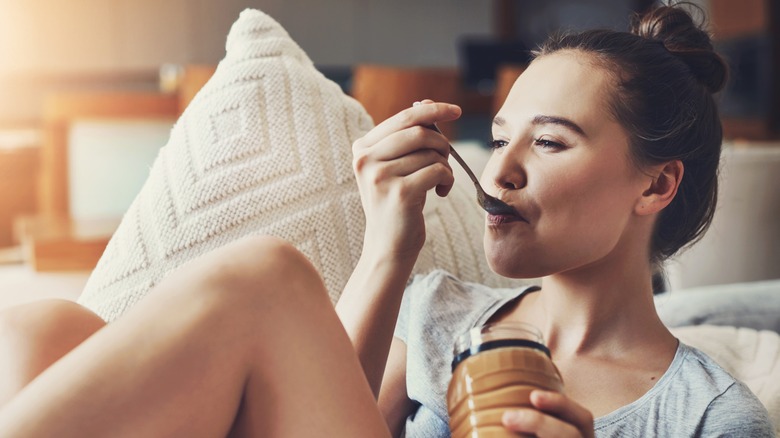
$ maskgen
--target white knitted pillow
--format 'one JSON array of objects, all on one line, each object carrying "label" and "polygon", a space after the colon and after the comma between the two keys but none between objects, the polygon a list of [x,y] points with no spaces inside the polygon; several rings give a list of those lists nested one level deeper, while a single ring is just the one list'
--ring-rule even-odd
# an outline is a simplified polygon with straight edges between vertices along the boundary
[{"label": "white knitted pillow", "polygon": [[[166,274],[201,254],[248,234],[272,234],[286,239],[307,255],[319,270],[334,302],[338,297],[360,255],[365,222],[351,165],[351,144],[373,126],[370,117],[356,101],[344,95],[338,85],[325,78],[279,24],[259,10],[245,10],[233,26],[227,40],[225,58],[173,128],[168,144],[161,150],[142,189],[130,207],[78,300],[108,321],[114,320],[148,293]],[[473,186],[463,180],[445,200],[430,195],[427,207],[428,239],[414,272],[420,273],[441,267],[464,279],[502,287],[509,283],[490,271],[483,256],[481,240],[483,218],[474,200]]]}]

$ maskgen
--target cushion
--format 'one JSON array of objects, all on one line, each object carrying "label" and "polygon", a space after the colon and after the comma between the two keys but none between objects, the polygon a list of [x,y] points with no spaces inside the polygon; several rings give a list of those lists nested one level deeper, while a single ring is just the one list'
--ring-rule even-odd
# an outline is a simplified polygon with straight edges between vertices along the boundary
[{"label": "cushion", "polygon": [[655,297],[656,307],[660,317],[667,326],[673,327],[703,324],[752,328],[758,330],[771,330],[780,333],[780,280],[761,281],[709,286],[678,290],[664,293]]},{"label": "cushion", "polygon": [[[226,55],[210,79],[176,123],[167,142],[153,164],[147,181],[123,218],[78,301],[111,322],[145,296],[165,275],[197,256],[248,234],[272,234],[288,240],[304,253],[320,271],[331,298],[335,303],[361,252],[365,223],[351,164],[351,144],[373,126],[370,118],[361,106],[315,69],[310,59],[277,22],[259,10],[245,10],[231,29],[226,44]],[[500,287],[513,283],[490,272],[483,254],[481,240],[484,219],[476,203],[472,184],[460,180],[445,200],[430,195],[425,211],[428,235],[414,273],[424,273],[436,268],[446,269],[461,278]]]},{"label": "cushion", "polygon": [[744,382],[766,407],[777,432],[780,435],[780,334],[767,330],[760,331],[752,329],[723,326],[702,325],[700,326],[680,327],[671,329],[672,333],[684,343],[705,352],[734,377]]}]

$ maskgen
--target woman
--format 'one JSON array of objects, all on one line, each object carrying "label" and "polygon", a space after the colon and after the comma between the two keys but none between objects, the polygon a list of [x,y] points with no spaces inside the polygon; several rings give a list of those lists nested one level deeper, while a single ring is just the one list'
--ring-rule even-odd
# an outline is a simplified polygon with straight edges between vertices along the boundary
[{"label": "woman", "polygon": [[[452,343],[458,334],[487,321],[524,321],[541,328],[566,387],[566,396],[537,392],[532,399],[536,408],[506,413],[503,420],[513,430],[545,436],[589,436],[594,431],[603,436],[672,436],[713,435],[765,436],[772,433],[764,410],[746,388],[733,380],[707,357],[677,341],[657,318],[652,299],[652,274],[654,266],[697,239],[708,226],[715,208],[721,129],[713,96],[725,83],[726,69],[707,37],[681,8],[660,7],[639,20],[632,33],[595,31],[549,40],[513,88],[493,122],[493,153],[481,180],[486,190],[516,208],[517,215],[487,216],[485,251],[492,270],[509,277],[544,277],[540,291],[493,291],[459,282],[441,273],[417,280],[406,293],[378,401],[394,434],[405,428],[407,436],[447,436],[445,394]],[[357,146],[358,164],[363,154],[378,154],[371,162],[379,172],[391,173],[382,166],[383,143],[393,140],[400,162],[415,146],[399,147],[410,131],[386,125]],[[403,237],[419,230],[398,231],[398,250],[416,254]],[[406,122],[411,126],[430,123],[409,113]],[[345,292],[340,307],[354,297]],[[444,175],[437,183],[444,187],[450,182]],[[392,229],[389,222],[380,225],[383,230]],[[419,222],[411,215],[410,228]],[[370,171],[366,180],[378,179]],[[432,138],[423,143],[440,145]]]},{"label": "woman", "polygon": [[678,342],[657,318],[652,299],[651,275],[654,265],[696,239],[707,227],[714,211],[721,132],[713,96],[725,83],[726,69],[705,35],[682,9],[662,7],[643,18],[634,33],[592,32],[550,41],[516,83],[493,123],[493,154],[482,178],[483,187],[518,210],[516,215],[486,216],[485,252],[494,271],[510,277],[544,277],[541,290],[494,290],[461,283],[441,272],[417,280],[403,293],[425,237],[422,209],[428,189],[445,196],[453,182],[446,138],[423,126],[460,117],[458,106],[426,101],[383,122],[354,144],[354,166],[367,219],[365,246],[357,267],[333,314],[320,279],[306,259],[287,244],[271,238],[251,238],[221,249],[177,271],[123,318],[105,327],[84,309],[65,303],[29,306],[6,316],[5,357],[17,372],[3,374],[5,394],[0,394],[0,436],[402,436],[448,436],[442,388],[446,384],[452,341],[465,327],[487,321],[525,321],[540,327],[566,384],[566,394],[532,393],[533,408],[507,411],[502,419],[507,429],[539,436],[714,435],[766,436],[773,434],[765,410],[751,393],[701,353]]}]

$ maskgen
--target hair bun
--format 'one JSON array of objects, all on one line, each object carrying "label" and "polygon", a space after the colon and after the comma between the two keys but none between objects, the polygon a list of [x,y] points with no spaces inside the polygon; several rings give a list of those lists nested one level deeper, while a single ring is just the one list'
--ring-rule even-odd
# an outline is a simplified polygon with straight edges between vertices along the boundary
[{"label": "hair bun", "polygon": [[[698,25],[694,22],[690,13],[678,6],[662,6],[652,10],[635,20],[632,27],[632,32],[640,37],[661,42],[667,50],[685,63],[699,82],[704,85],[712,94],[722,90],[726,83],[728,76],[728,68],[723,58],[714,51],[709,35]],[[690,5],[700,10],[696,5]]]}]

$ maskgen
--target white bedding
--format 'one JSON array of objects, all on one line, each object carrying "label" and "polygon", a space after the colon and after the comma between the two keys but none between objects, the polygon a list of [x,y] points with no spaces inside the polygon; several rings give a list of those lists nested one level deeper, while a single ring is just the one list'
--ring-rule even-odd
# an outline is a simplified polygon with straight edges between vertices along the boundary
[{"label": "white bedding", "polygon": [[776,332],[768,330],[758,330],[728,326],[702,325],[672,328],[673,334],[686,344],[705,352],[736,378],[744,382],[756,395],[768,410],[776,431],[780,435],[780,335]]}]

